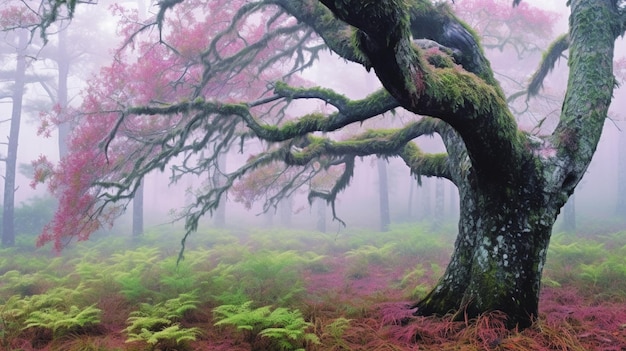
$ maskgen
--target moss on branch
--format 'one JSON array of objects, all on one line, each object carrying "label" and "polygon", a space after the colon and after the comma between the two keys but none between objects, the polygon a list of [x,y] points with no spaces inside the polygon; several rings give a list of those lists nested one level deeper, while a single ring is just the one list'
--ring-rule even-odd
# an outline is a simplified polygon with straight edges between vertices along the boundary
[{"label": "moss on branch", "polygon": [[540,65],[536,72],[532,75],[527,91],[528,98],[537,95],[542,86],[545,79],[555,66],[559,59],[563,56],[563,52],[569,48],[569,38],[568,34],[564,34],[559,37],[551,44],[543,55]]},{"label": "moss on branch", "polygon": [[412,174],[419,176],[427,176],[442,177],[454,182],[454,180],[450,172],[448,155],[446,153],[430,154],[425,154],[415,143],[409,142],[405,146],[399,155],[411,170]]},{"label": "moss on branch", "polygon": [[397,156],[404,152],[405,145],[410,141],[420,136],[436,133],[437,124],[435,120],[431,119],[425,119],[409,124],[403,128],[382,130],[369,130],[361,134],[344,141],[333,141],[323,137],[307,136],[304,146],[301,150],[292,150],[284,156],[286,156],[285,163],[293,165],[304,165],[322,156],[335,157],[340,157],[345,155],[352,156],[367,156],[371,155],[392,156]]},{"label": "moss on branch", "polygon": [[277,96],[288,99],[318,99],[335,107],[338,111],[326,116],[320,113],[312,113],[301,117],[294,121],[287,122],[281,126],[261,125],[249,114],[241,115],[249,126],[259,138],[269,141],[284,141],[313,132],[328,132],[337,130],[352,123],[360,122],[385,113],[399,106],[398,102],[383,89],[376,92],[360,100],[351,100],[331,90],[317,87],[313,88],[301,88],[291,87],[284,83],[278,81],[275,85],[275,92]]}]

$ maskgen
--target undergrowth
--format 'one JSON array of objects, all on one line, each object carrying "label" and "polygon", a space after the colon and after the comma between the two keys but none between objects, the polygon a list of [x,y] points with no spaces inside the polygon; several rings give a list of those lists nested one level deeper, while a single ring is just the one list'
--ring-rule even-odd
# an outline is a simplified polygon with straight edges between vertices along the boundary
[{"label": "undergrowth", "polygon": [[258,230],[240,235],[223,230],[194,234],[182,261],[178,262],[178,235],[151,232],[133,243],[118,237],[75,245],[58,258],[40,250],[35,254],[9,249],[0,251],[0,350],[112,350],[305,350],[309,351],[366,350],[626,350],[626,232],[587,236],[555,233],[550,247],[544,275],[539,319],[532,327],[521,332],[504,329],[503,315],[492,313],[473,320],[457,322],[445,317],[416,317],[405,307],[426,295],[444,271],[453,243],[453,235],[442,233],[431,234],[425,225],[393,225],[386,234],[358,230],[327,234],[285,230],[266,231]]}]

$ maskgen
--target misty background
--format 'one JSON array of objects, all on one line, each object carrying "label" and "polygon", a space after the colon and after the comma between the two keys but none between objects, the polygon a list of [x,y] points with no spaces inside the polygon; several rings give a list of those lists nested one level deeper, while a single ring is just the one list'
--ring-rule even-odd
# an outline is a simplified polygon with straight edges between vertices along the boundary
[{"label": "misty background", "polygon": [[[24,96],[17,158],[18,168],[15,191],[15,210],[30,208],[37,218],[16,217],[17,227],[35,230],[54,209],[56,200],[50,199],[45,186],[31,187],[32,175],[31,161],[45,154],[53,163],[59,160],[59,135],[56,129],[47,137],[39,134],[42,112],[50,111],[59,102],[58,85],[61,67],[68,67],[67,106],[80,106],[80,92],[87,80],[112,59],[114,48],[120,45],[115,24],[106,5],[102,2],[97,6],[79,6],[72,24],[49,36],[49,43],[44,48],[36,36],[32,44],[33,55],[40,57],[31,63],[27,71],[28,80]],[[400,159],[379,160],[365,156],[357,165],[354,177],[349,187],[337,197],[337,215],[351,228],[385,228],[384,192],[388,201],[389,223],[424,221],[437,225],[455,223],[459,208],[456,188],[444,179],[421,178],[421,186]],[[578,229],[570,227],[571,231],[592,227],[621,228],[626,224],[626,207],[623,202],[626,197],[626,88],[620,86],[615,92],[610,118],[605,123],[603,135],[591,165],[568,205],[573,211]],[[262,213],[262,203],[255,203],[250,210],[230,196],[221,205],[225,210],[225,227],[281,226],[302,229],[317,229],[339,233],[344,227],[337,221],[333,221],[330,207],[308,206],[306,188],[267,213]],[[167,225],[175,218],[175,211],[190,201],[188,190],[199,184],[199,179],[189,176],[170,186],[168,169],[162,173],[150,173],[144,181],[144,231]],[[316,84],[336,90],[351,98],[363,97],[380,87],[376,77],[359,66],[346,63],[335,56],[324,55],[315,66],[304,73],[304,78]],[[548,78],[542,91],[545,102],[541,111],[520,114],[520,125],[530,132],[539,132],[532,127],[541,121],[541,128],[552,128],[557,119],[567,75],[566,59],[562,59]],[[496,77],[506,86],[507,71],[513,70],[529,78],[542,56],[539,50],[524,58],[523,66],[511,66],[511,51],[494,49],[485,51],[495,71],[503,74]],[[0,77],[0,159],[5,159],[11,120],[11,79],[4,73]],[[2,33],[0,42],[1,72],[9,72],[15,67],[15,38],[9,33]],[[554,32],[558,34],[565,32],[568,10],[561,2],[544,3],[538,0],[526,2],[547,9],[559,15],[559,21]],[[402,110],[393,115],[387,115],[368,121],[365,126],[390,128],[394,122],[412,117]],[[246,159],[260,150],[250,145],[243,153],[233,150],[227,156],[226,169]],[[130,236],[132,205],[117,223],[114,232]],[[444,151],[442,142],[435,138],[420,138],[418,144],[427,152]],[[135,7],[149,15],[157,9],[153,5],[139,1],[122,3],[126,7]],[[554,230],[567,230],[563,210]],[[626,46],[622,39],[618,44],[616,59],[625,56]],[[207,217],[202,225],[209,226],[223,225]],[[289,112],[295,117],[311,106],[302,106],[302,111],[295,108]],[[550,34],[540,46],[543,50],[555,36]],[[0,161],[0,174],[5,175],[6,164]],[[17,233],[18,237],[27,234],[31,237],[39,232]],[[4,188],[6,179],[2,176],[0,186]],[[32,210],[33,206],[42,206],[43,210]],[[326,226],[319,228],[320,217]],[[312,106],[323,111],[325,106]]]}]

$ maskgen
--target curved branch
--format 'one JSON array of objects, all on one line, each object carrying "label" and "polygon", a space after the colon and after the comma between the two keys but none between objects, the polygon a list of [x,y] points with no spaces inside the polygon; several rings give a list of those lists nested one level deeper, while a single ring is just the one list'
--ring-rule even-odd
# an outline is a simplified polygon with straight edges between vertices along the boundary
[{"label": "curved branch", "polygon": [[533,75],[528,86],[527,94],[527,98],[537,95],[543,84],[543,82],[547,76],[554,68],[558,60],[563,56],[563,52],[569,48],[569,38],[568,34],[563,34],[553,42],[544,54],[539,68],[537,70]]},{"label": "curved branch", "polygon": [[411,173],[417,176],[439,177],[447,179],[456,184],[452,176],[449,165],[450,161],[448,156],[446,153],[432,154],[424,154],[421,150],[415,143],[409,141],[399,153],[400,156],[411,170]]},{"label": "curved branch", "polygon": [[275,92],[277,96],[289,99],[318,99],[334,106],[338,111],[327,116],[320,114],[310,114],[292,122],[288,122],[281,126],[261,125],[248,115],[243,116],[249,128],[253,130],[258,137],[268,141],[283,141],[317,131],[324,132],[334,131],[352,123],[363,121],[385,113],[399,106],[398,102],[383,89],[372,94],[363,99],[354,101],[329,89],[317,88],[292,88],[281,82],[275,84]]},{"label": "curved branch", "polygon": [[[457,45],[463,52],[476,53],[474,36],[451,16],[442,15],[445,11],[438,10],[427,0],[413,0],[408,2],[399,0],[377,1],[363,8],[358,0],[321,0],[339,19],[357,28],[353,45],[367,60],[365,67],[373,67],[382,84],[403,108],[420,115],[440,118],[452,126],[464,141],[470,158],[478,173],[488,178],[500,179],[511,174],[510,170],[520,166],[529,155],[523,146],[525,141],[518,131],[517,124],[506,103],[506,99],[500,87],[490,79],[492,74],[487,62],[478,65],[466,64],[465,70],[454,67],[436,68],[429,64],[423,52],[412,41],[412,33],[424,32],[426,37],[435,37],[445,42],[447,28],[463,35],[447,33],[450,43],[442,45],[455,48],[454,43],[467,45]],[[430,34],[426,31],[430,26],[419,26],[412,18],[430,23],[437,28]]]},{"label": "curved branch", "polygon": [[301,145],[302,148],[298,150],[293,149],[285,155],[285,162],[290,165],[305,165],[314,160],[320,157],[341,157],[345,155],[356,156],[367,156],[371,155],[388,156],[396,156],[406,152],[405,148],[408,142],[422,135],[431,135],[437,132],[438,125],[438,121],[430,118],[425,118],[418,121],[410,123],[403,127],[398,129],[380,130],[370,130],[346,140],[340,141],[333,141],[325,138],[308,135]]},{"label": "curved branch", "polygon": [[[615,81],[613,74],[613,59],[616,38],[622,33],[620,17],[612,1],[598,0],[571,0],[571,7],[569,45],[569,71],[568,88],[563,105],[559,123],[550,138],[557,155],[547,160],[549,176],[555,188],[551,190],[558,194],[564,203],[584,174],[597,147],[612,98]],[[589,21],[589,18],[603,19],[600,21]]]},{"label": "curved branch", "polygon": [[345,156],[338,162],[333,163],[334,165],[343,164],[344,166],[344,171],[329,192],[323,192],[315,190],[311,190],[309,193],[308,200],[311,205],[314,198],[320,198],[326,201],[326,203],[331,205],[333,219],[338,221],[345,226],[345,222],[338,217],[336,213],[335,201],[338,194],[347,187],[354,174],[355,160],[355,156]]},{"label": "curved branch", "polygon": [[313,29],[324,41],[327,46],[334,52],[338,54],[343,58],[352,62],[367,65],[367,59],[355,48],[353,40],[353,29],[343,21],[337,19],[333,13],[328,8],[316,1],[311,2],[287,0],[267,0],[266,3],[270,4],[274,4],[280,7],[300,22],[305,23]]}]

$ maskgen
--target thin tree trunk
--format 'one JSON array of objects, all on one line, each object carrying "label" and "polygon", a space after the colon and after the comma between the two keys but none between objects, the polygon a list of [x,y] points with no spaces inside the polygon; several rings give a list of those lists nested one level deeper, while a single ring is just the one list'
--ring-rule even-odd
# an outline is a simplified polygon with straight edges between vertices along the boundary
[{"label": "thin tree trunk", "polygon": [[573,193],[563,208],[563,230],[567,232],[571,232],[572,233],[576,231],[576,217],[575,200],[575,196]]},{"label": "thin tree trunk", "polygon": [[286,197],[281,200],[278,205],[279,207],[281,226],[287,228],[291,227],[292,223],[293,203],[293,197]]},{"label": "thin tree trunk", "polygon": [[321,199],[318,198],[314,200],[317,208],[317,216],[316,229],[320,232],[325,233],[326,231],[326,202]]},{"label": "thin tree trunk", "polygon": [[388,231],[390,223],[389,198],[389,193],[387,171],[387,161],[381,158],[377,158],[377,165],[379,180],[379,201],[380,223],[380,231],[384,232]]},{"label": "thin tree trunk", "polygon": [[[67,50],[67,30],[61,30],[59,33],[58,51],[57,56],[58,78],[57,101],[62,111],[66,109],[68,104],[68,82],[70,62]],[[61,121],[58,126],[58,139],[59,155],[61,159],[66,156],[68,152],[68,146],[67,144],[71,130],[71,121]]]},{"label": "thin tree trunk", "polygon": [[619,138],[618,157],[617,168],[618,172],[617,193],[616,214],[622,218],[626,218],[626,131],[622,130]]},{"label": "thin tree trunk", "polygon": [[133,198],[132,229],[132,234],[133,238],[138,238],[143,235],[144,231],[144,186],[142,182],[137,189]]},{"label": "thin tree trunk", "polygon": [[408,214],[407,218],[410,222],[411,221],[413,214],[413,200],[415,185],[415,180],[412,176],[410,182],[409,187],[408,204],[408,208],[407,212]]},{"label": "thin tree trunk", "polygon": [[449,183],[449,206],[448,204],[450,218],[451,218],[455,217],[458,213],[458,209],[457,194],[458,192],[456,187],[453,183]]},{"label": "thin tree trunk", "polygon": [[[212,179],[214,187],[220,187],[224,185],[225,179],[224,175],[220,172],[224,172],[226,168],[227,157],[225,153],[221,153],[218,157],[217,161],[218,163],[218,169],[213,175],[213,179]],[[215,226],[219,228],[223,228],[226,224],[226,210],[227,194],[224,194],[219,206],[216,209],[213,214],[213,221]]]},{"label": "thin tree trunk", "polygon": [[442,225],[445,211],[444,206],[444,186],[443,179],[437,178],[435,181],[435,207],[434,220],[433,225],[434,229],[440,229]]},{"label": "thin tree trunk", "polygon": [[431,198],[431,179],[426,179],[422,181],[421,189],[422,201],[421,200],[422,206],[422,212],[419,217],[423,220],[429,219],[432,213]]},{"label": "thin tree trunk", "polygon": [[26,59],[26,48],[28,44],[28,32],[23,29],[17,29],[18,36],[17,59],[13,90],[11,122],[6,162],[6,172],[5,174],[3,215],[2,245],[6,247],[14,246],[15,242],[15,237],[14,214],[16,183],[17,155],[19,135],[21,121],[22,105],[25,83],[25,75],[27,66]]}]

